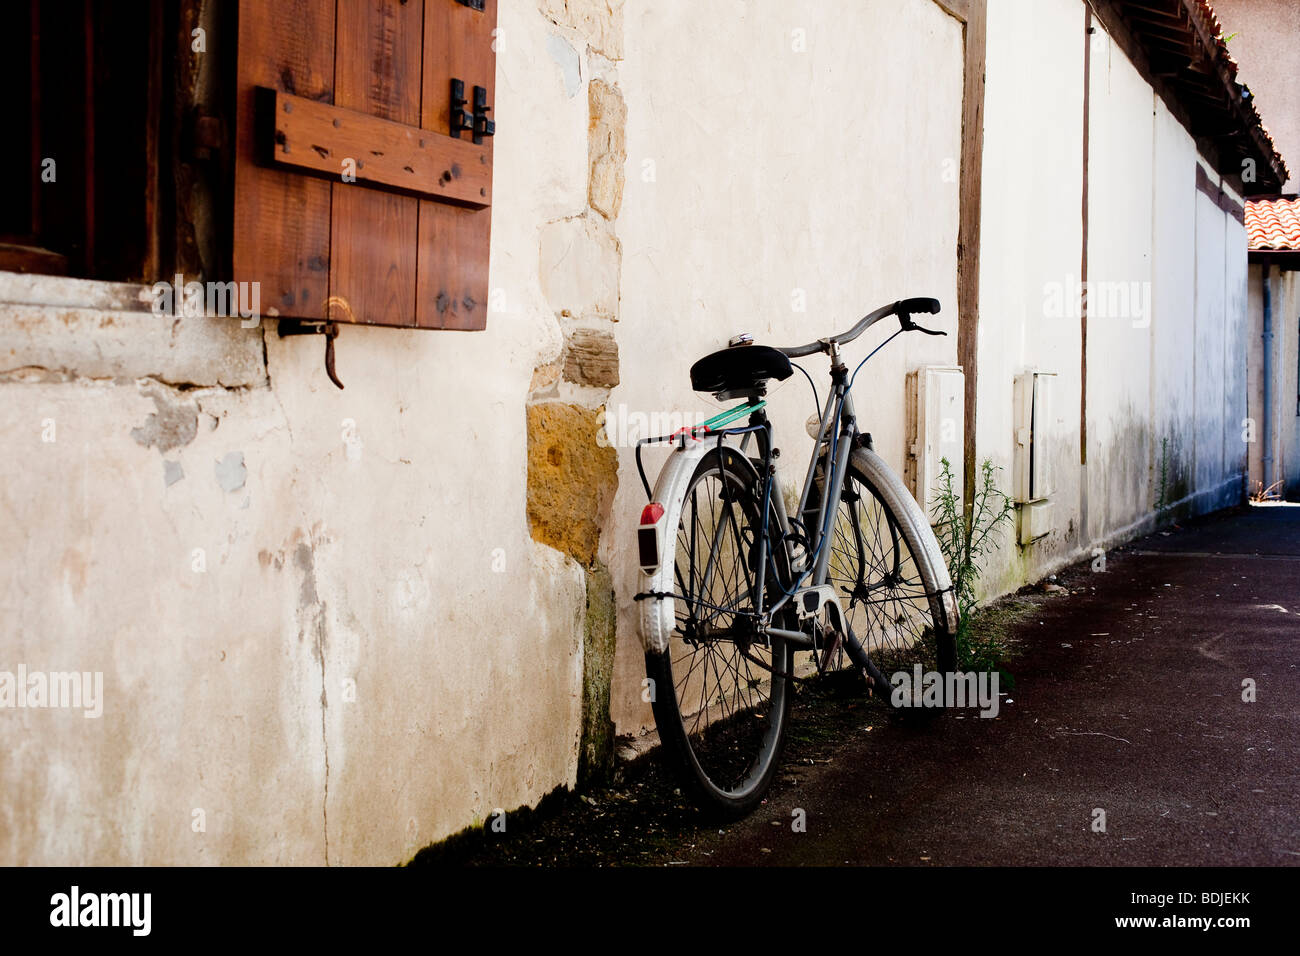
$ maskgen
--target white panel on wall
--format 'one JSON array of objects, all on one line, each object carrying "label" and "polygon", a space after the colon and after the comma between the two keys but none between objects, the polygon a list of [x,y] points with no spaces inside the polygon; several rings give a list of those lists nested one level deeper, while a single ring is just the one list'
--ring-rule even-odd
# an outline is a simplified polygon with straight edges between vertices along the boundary
[{"label": "white panel on wall", "polygon": [[1049,497],[1054,489],[1054,477],[1051,466],[1051,428],[1053,421],[1053,390],[1056,374],[1031,370],[1017,377],[1014,388],[1014,400],[1016,416],[1015,476],[1014,495],[1016,502],[1024,503]]},{"label": "white panel on wall", "polygon": [[912,440],[908,453],[907,470],[915,497],[927,515],[933,518],[933,508],[938,496],[943,459],[948,458],[952,475],[952,490],[958,500],[962,500],[964,492],[964,373],[959,366],[926,366],[910,373],[909,430]]},{"label": "white panel on wall", "polygon": [[1052,510],[1047,501],[1054,489],[1052,425],[1054,421],[1053,400],[1055,373],[1030,370],[1017,377],[1014,387],[1014,400],[1016,419],[1014,493],[1015,500],[1020,506],[1020,543],[1027,543],[1052,531]]}]

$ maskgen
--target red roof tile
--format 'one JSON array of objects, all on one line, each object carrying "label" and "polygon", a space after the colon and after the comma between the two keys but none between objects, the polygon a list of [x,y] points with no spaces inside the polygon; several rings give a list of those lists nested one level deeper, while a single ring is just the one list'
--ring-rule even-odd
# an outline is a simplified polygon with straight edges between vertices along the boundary
[{"label": "red roof tile", "polygon": [[1247,201],[1245,211],[1245,224],[1248,234],[1249,250],[1254,251],[1277,250],[1291,250],[1300,251],[1300,199]]}]

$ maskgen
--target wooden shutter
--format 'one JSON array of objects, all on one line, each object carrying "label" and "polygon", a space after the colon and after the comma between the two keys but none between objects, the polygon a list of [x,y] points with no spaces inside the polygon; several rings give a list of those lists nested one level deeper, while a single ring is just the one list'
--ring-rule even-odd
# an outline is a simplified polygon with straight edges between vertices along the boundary
[{"label": "wooden shutter", "polygon": [[[483,87],[488,110],[495,104],[493,33],[498,0],[241,0],[239,7],[233,266],[236,281],[260,281],[262,312],[275,308],[281,317],[407,327],[478,330],[486,326],[493,140],[467,130],[452,136],[452,79],[463,82],[467,111],[474,108],[474,87]],[[354,161],[355,182],[344,181],[345,160]]]}]

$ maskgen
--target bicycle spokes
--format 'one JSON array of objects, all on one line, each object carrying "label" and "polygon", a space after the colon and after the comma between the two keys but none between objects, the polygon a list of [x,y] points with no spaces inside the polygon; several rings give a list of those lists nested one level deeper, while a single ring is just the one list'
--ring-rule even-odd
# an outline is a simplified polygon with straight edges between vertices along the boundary
[{"label": "bicycle spokes", "polygon": [[759,536],[756,499],[751,488],[739,487],[735,475],[721,471],[702,476],[685,496],[677,535],[675,579],[678,590],[675,637],[670,643],[670,666],[678,715],[694,758],[713,785],[726,792],[743,787],[760,759],[767,763],[772,722],[774,658],[771,643],[758,629],[754,566]]},{"label": "bicycle spokes", "polygon": [[929,598],[916,562],[887,509],[870,488],[857,485],[846,490],[834,531],[829,576],[843,597],[847,617],[865,652],[895,660],[922,652],[930,626]]}]

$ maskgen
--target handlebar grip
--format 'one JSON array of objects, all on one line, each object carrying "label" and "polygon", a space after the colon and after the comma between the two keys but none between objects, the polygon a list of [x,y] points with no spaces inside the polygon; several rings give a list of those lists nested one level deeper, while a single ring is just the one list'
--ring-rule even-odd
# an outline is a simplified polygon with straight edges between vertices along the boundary
[{"label": "handlebar grip", "polygon": [[900,314],[910,314],[915,313],[938,314],[941,310],[941,305],[938,299],[927,297],[918,297],[901,300],[896,307],[896,312]]}]

